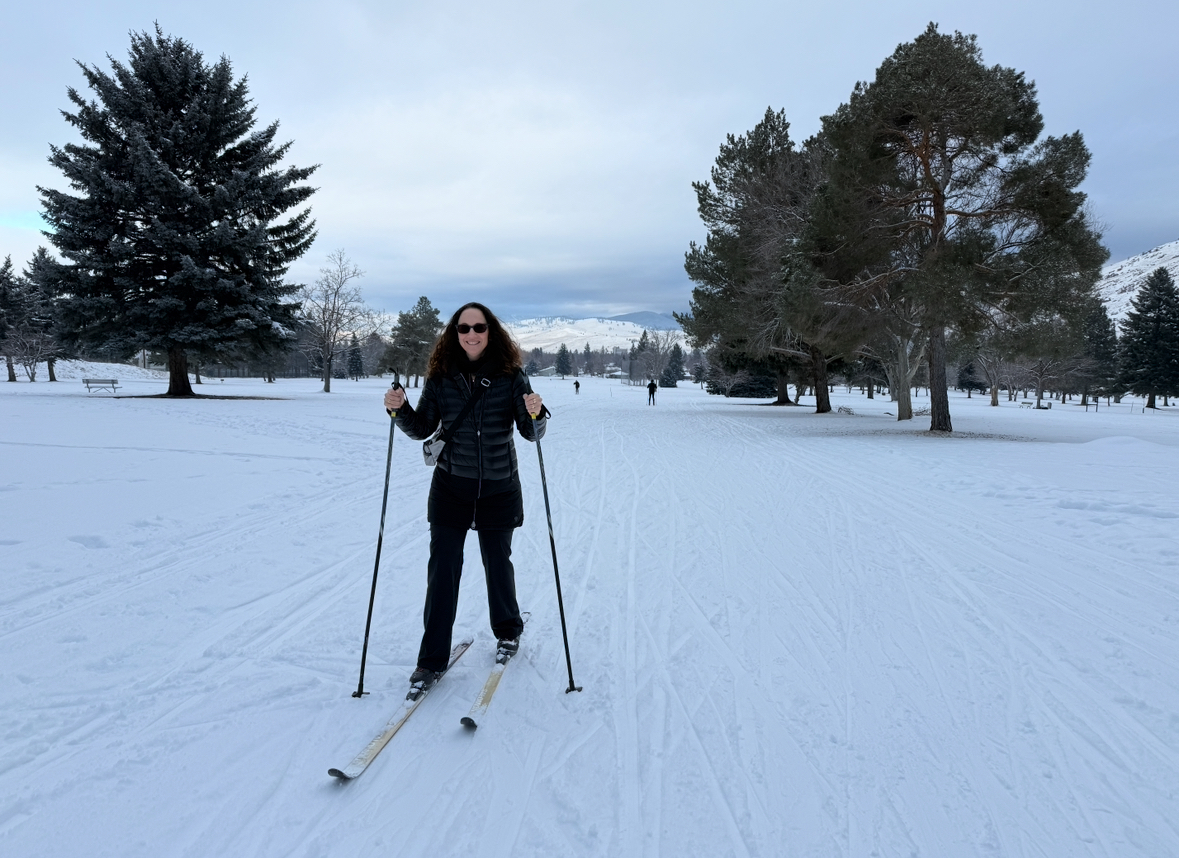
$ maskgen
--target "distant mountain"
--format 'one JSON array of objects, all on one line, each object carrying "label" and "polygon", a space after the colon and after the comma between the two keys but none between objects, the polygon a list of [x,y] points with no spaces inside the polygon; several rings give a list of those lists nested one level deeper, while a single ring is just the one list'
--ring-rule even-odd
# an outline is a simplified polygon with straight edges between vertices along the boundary
[{"label": "distant mountain", "polygon": [[1097,287],[1099,293],[1106,304],[1109,316],[1116,321],[1124,319],[1131,308],[1131,300],[1151,273],[1159,267],[1165,267],[1179,283],[1179,241],[1174,241],[1105,268]]},{"label": "distant mountain", "polygon": [[[629,314],[616,318],[573,319],[565,317],[549,317],[508,322],[507,327],[525,350],[540,348],[547,352],[555,352],[563,342],[570,350],[582,351],[588,341],[592,350],[620,348],[627,349],[640,339],[644,330],[673,331],[686,350],[682,332],[673,317],[651,312]],[[645,324],[633,321],[635,317],[646,320]]]},{"label": "distant mountain", "polygon": [[609,317],[613,321],[620,321],[631,322],[638,325],[647,330],[681,330],[681,327],[672,315],[647,311],[643,311]]}]

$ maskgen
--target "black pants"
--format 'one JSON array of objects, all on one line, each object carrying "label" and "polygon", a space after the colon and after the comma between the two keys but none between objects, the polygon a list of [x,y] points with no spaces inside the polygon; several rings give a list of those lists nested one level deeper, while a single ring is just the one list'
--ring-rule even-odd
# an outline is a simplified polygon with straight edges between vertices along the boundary
[{"label": "black pants", "polygon": [[[456,617],[467,529],[432,524],[428,570],[428,585],[424,611],[424,632],[417,662],[419,667],[441,671],[447,666],[451,647],[452,628]],[[515,592],[514,569],[510,559],[513,530],[477,530],[486,579],[491,629],[498,639],[518,637],[523,627]]]}]

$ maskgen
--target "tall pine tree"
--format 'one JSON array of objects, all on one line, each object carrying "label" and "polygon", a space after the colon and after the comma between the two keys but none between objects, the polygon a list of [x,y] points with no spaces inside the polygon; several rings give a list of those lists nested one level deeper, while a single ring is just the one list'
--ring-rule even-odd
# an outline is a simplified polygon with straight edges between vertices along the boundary
[{"label": "tall pine tree", "polygon": [[348,374],[351,379],[355,380],[359,380],[364,373],[364,363],[359,341],[356,335],[353,334],[349,345],[348,358]]},{"label": "tall pine tree", "polygon": [[1123,323],[1120,341],[1120,378],[1125,387],[1135,394],[1148,396],[1146,407],[1155,408],[1157,395],[1179,395],[1179,293],[1168,270],[1160,267],[1151,274],[1131,303],[1132,309]]},{"label": "tall pine tree", "polygon": [[292,144],[275,144],[278,122],[258,130],[245,78],[235,80],[227,57],[210,66],[189,43],[163,34],[157,25],[155,32],[132,34],[129,62],[111,61],[111,73],[78,62],[96,100],[88,101],[72,86],[67,93],[77,112],[63,114],[85,142],[51,148],[50,162],[62,171],[75,194],[39,186],[51,241],[65,260],[60,269],[62,335],[81,346],[123,358],[144,347],[167,353],[170,377],[168,395],[193,395],[187,374],[190,356],[199,361],[243,352],[264,353],[284,346],[293,327],[295,304],[288,300],[296,288],[282,282],[289,265],[307,251],[316,235],[309,208],[280,221],[287,211],[306,202],[315,190],[303,183],[317,168],[279,167]]},{"label": "tall pine tree", "polygon": [[1085,211],[1085,194],[1078,189],[1086,174],[1090,156],[1080,133],[1041,138],[1044,124],[1034,84],[1013,68],[985,65],[974,36],[944,35],[932,24],[912,42],[901,45],[881,64],[872,83],[858,83],[848,102],[823,120],[823,137],[829,149],[828,182],[820,192],[812,217],[816,265],[828,273],[829,300],[901,315],[928,338],[932,431],[952,431],[946,375],[947,330],[970,336],[1003,317],[1019,323],[1041,314],[1071,315],[1091,295],[1107,253]]},{"label": "tall pine tree", "polygon": [[1109,316],[1105,303],[1099,299],[1094,301],[1084,320],[1083,334],[1084,342],[1081,378],[1082,394],[1082,405],[1087,405],[1090,392],[1096,397],[1113,395],[1116,391],[1118,371],[1118,342],[1116,328]]},{"label": "tall pine tree", "polygon": [[567,375],[572,374],[573,368],[571,354],[565,344],[561,343],[557,352],[555,364],[555,372],[563,378]]},{"label": "tall pine tree", "polygon": [[23,315],[21,307],[21,296],[18,281],[9,255],[0,266],[0,352],[4,355],[7,371],[7,382],[17,382],[14,360],[15,340],[14,335],[16,327]]},{"label": "tall pine tree", "polygon": [[672,346],[667,365],[662,372],[659,382],[659,387],[670,388],[677,388],[678,381],[683,378],[684,370],[684,356],[682,348],[678,342]]}]

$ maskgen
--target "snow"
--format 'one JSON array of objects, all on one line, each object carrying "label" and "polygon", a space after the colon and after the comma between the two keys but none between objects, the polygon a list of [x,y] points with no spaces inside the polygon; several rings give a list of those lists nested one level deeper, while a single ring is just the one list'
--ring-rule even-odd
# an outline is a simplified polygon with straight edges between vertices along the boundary
[{"label": "snow", "polygon": [[[644,331],[644,325],[631,321],[597,318],[576,320],[563,317],[547,317],[513,322],[510,326],[511,331],[526,353],[534,348],[540,348],[549,353],[555,353],[562,343],[572,352],[582,352],[587,342],[593,351],[616,348],[628,349],[639,341]],[[665,319],[658,328],[649,325],[647,330],[657,330],[670,333],[674,341],[678,341],[686,351],[690,351],[683,333],[678,327],[670,329]],[[634,314],[641,317],[658,315],[653,313]]]},{"label": "snow", "polygon": [[1097,287],[1099,293],[1106,304],[1110,318],[1119,321],[1123,321],[1132,308],[1131,301],[1137,294],[1151,273],[1160,267],[1166,268],[1175,279],[1179,281],[1179,240],[1158,247],[1116,264],[1106,266]]},{"label": "snow", "polygon": [[127,378],[119,396],[86,392],[79,381],[0,384],[0,570],[0,848],[8,856],[872,856],[1173,856],[1179,853],[1179,494],[1179,408],[1143,413],[1140,400],[1087,411],[1071,404],[1040,411],[953,397],[954,436],[941,438],[885,415],[891,403],[836,389],[832,400],[854,416],[710,397],[692,385],[660,392],[649,408],[645,389],[598,379],[534,381],[554,413],[543,450],[576,681],[585,691],[569,694],[537,458],[531,444],[519,442],[527,521],[514,542],[520,600],[533,619],[478,732],[459,727],[490,669],[494,652],[474,541],[456,629],[477,642],[358,781],[339,785],[326,769],[348,763],[397,708],[416,654],[425,581],[427,471],[417,445],[398,434],[365,686],[370,696],[353,699],[372,574],[389,426],[378,399],[388,381],[341,382],[322,395],[315,380],[224,380],[202,390],[255,398],[185,401],[121,396],[162,393],[167,383],[108,366],[100,375]]}]

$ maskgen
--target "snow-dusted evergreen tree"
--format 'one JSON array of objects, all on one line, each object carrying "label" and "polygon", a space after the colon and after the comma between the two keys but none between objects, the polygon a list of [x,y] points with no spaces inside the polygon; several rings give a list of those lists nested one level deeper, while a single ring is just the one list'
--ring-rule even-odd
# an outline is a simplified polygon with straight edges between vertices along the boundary
[{"label": "snow-dusted evergreen tree", "polygon": [[1120,379],[1126,388],[1135,394],[1148,396],[1146,407],[1155,408],[1157,395],[1179,395],[1179,293],[1168,270],[1161,266],[1151,274],[1131,302],[1132,308],[1123,324],[1120,342]]},{"label": "snow-dusted evergreen tree", "polygon": [[249,351],[255,354],[285,347],[294,321],[293,287],[282,282],[289,265],[307,251],[316,234],[309,208],[281,221],[287,211],[305,203],[316,189],[303,184],[316,168],[280,167],[291,144],[275,144],[278,122],[258,130],[245,78],[235,80],[227,57],[210,66],[190,43],[163,34],[158,25],[154,32],[132,33],[129,62],[111,61],[111,73],[78,63],[96,100],[88,101],[72,86],[67,94],[77,111],[63,115],[84,142],[51,147],[50,162],[64,173],[73,193],[39,187],[52,242],[61,255],[62,333],[74,342],[121,358],[145,347],[167,353],[170,377],[168,395],[192,395],[187,362]]},{"label": "snow-dusted evergreen tree", "polygon": [[567,375],[571,375],[573,370],[572,363],[572,358],[567,346],[563,343],[559,347],[556,355],[555,366],[555,372],[563,378]]}]

